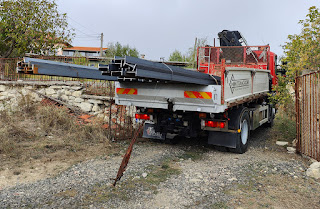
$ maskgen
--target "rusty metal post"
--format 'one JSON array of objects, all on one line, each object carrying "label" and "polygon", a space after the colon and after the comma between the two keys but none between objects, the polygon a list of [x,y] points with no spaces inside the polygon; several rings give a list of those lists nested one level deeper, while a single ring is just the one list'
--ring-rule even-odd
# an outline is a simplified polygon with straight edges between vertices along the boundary
[{"label": "rusty metal post", "polygon": [[301,144],[300,135],[300,105],[299,98],[300,100],[299,89],[299,78],[296,73],[295,84],[295,97],[296,113],[296,133],[297,145],[296,143],[297,152],[300,153],[301,151],[301,147],[300,142]]},{"label": "rusty metal post", "polygon": [[317,160],[320,161],[320,74],[318,71],[317,76],[317,82],[318,86],[317,91],[317,118],[319,127],[318,136],[317,135],[318,139],[318,144],[317,142],[318,150],[318,156]]},{"label": "rusty metal post", "polygon": [[125,171],[131,155],[133,148],[133,146],[139,134],[143,127],[144,123],[145,122],[142,122],[139,127],[131,141],[131,142],[128,148],[126,153],[123,158],[122,162],[119,168],[117,175],[113,184],[114,187],[118,181],[120,180],[123,175],[123,174]]}]

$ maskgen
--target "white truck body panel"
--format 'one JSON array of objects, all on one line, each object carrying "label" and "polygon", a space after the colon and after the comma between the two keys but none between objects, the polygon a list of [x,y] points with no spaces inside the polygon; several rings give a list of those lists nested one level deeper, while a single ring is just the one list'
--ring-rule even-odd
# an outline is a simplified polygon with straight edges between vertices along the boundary
[{"label": "white truck body panel", "polygon": [[269,79],[268,70],[255,69],[251,68],[245,68],[227,67],[225,75],[224,94],[224,99],[225,103],[229,104],[262,94],[265,94],[269,92]]},{"label": "white truck body panel", "polygon": [[[115,88],[134,88],[138,91],[137,95],[120,94],[116,94],[115,100],[117,105],[131,105],[141,107],[149,108],[153,108],[168,109],[168,101],[173,102],[173,111],[179,110],[186,111],[193,111],[213,113],[222,112],[227,108],[225,105],[221,105],[221,85],[212,85],[206,86],[186,84],[164,84],[156,83],[158,84],[150,83],[124,83],[116,82]],[[185,98],[184,93],[185,91],[212,92],[212,99]]]}]

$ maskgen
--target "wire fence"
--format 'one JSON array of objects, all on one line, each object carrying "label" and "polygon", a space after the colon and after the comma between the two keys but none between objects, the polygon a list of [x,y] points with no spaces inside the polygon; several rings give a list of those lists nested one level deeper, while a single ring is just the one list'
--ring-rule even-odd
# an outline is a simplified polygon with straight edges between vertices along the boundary
[{"label": "wire fence", "polygon": [[319,71],[297,77],[295,83],[296,105],[296,120],[297,142],[297,151],[308,156],[320,161],[320,71]]}]

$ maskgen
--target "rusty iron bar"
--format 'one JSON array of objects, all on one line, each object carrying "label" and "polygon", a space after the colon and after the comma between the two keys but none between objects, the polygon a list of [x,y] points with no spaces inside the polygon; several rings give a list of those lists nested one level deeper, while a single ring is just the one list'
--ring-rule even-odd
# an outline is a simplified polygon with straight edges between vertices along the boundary
[{"label": "rusty iron bar", "polygon": [[297,152],[299,153],[301,152],[300,139],[300,122],[299,118],[300,114],[300,105],[299,98],[300,100],[299,93],[299,79],[296,75],[295,82],[295,100],[296,116],[296,132],[297,138],[296,136],[297,141],[296,148],[297,148]]},{"label": "rusty iron bar", "polygon": [[318,144],[317,142],[318,149],[318,153],[319,159],[318,159],[320,162],[320,73],[318,73],[317,76],[317,82],[318,86],[317,91],[317,118],[319,128],[318,133]]},{"label": "rusty iron bar", "polygon": [[133,148],[133,146],[137,138],[143,127],[144,123],[145,122],[142,122],[139,127],[131,141],[130,145],[129,146],[126,153],[123,158],[122,162],[119,168],[116,178],[115,177],[113,185],[114,187],[119,180],[120,180],[123,175],[123,174],[125,171],[129,161]]}]

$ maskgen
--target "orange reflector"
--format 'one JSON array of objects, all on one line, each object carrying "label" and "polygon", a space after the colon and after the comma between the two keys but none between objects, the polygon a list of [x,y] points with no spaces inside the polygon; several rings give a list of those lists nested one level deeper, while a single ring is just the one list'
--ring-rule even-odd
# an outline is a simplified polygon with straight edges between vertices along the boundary
[{"label": "orange reflector", "polygon": [[185,91],[184,93],[184,97],[186,98],[190,98],[205,99],[212,99],[212,93],[210,92],[206,92],[190,91]]},{"label": "orange reflector", "polygon": [[206,113],[199,113],[199,118],[206,118]]},{"label": "orange reflector", "polygon": [[137,89],[133,88],[117,88],[116,90],[117,94],[126,94],[133,95],[137,95],[137,91],[138,93]]}]

